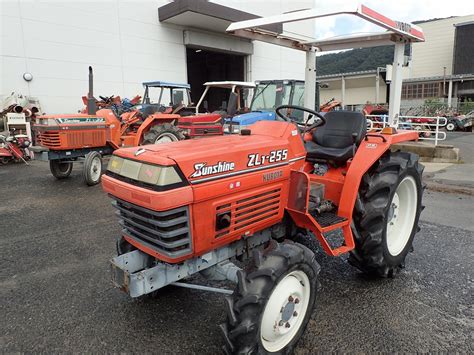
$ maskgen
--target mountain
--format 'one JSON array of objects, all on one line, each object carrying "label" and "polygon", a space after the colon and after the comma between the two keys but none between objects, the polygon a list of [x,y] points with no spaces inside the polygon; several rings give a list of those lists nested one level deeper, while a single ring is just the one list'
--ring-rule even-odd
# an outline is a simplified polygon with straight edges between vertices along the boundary
[{"label": "mountain", "polygon": [[374,70],[379,66],[383,67],[387,64],[391,64],[393,61],[394,46],[382,46],[378,47],[355,49],[337,53],[318,56],[316,61],[317,75],[325,75],[370,70]]}]

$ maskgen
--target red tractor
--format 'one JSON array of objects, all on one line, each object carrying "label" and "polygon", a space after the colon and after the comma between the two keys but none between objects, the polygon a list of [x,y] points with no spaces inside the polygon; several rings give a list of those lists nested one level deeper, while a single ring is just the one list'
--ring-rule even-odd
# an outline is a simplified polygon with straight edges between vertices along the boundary
[{"label": "red tractor", "polygon": [[89,66],[89,89],[87,114],[49,115],[37,116],[34,128],[36,139],[36,146],[32,147],[37,159],[49,161],[51,173],[58,179],[65,179],[71,174],[74,162],[84,162],[83,171],[84,181],[89,185],[94,185],[100,182],[102,171],[102,156],[110,155],[116,148],[177,141],[183,139],[223,134],[220,114],[194,114],[194,108],[190,108],[189,92],[191,87],[187,84],[178,84],[163,82],[150,82],[144,83],[145,91],[142,104],[128,107],[117,105],[112,103],[106,108],[96,111],[96,101],[92,94],[92,68]]},{"label": "red tractor", "polygon": [[320,106],[320,112],[328,112],[333,110],[337,107],[340,107],[342,103],[334,98],[331,98],[331,99],[324,103]]},{"label": "red tractor", "polygon": [[[416,154],[395,150],[394,144],[418,140],[418,132],[396,130],[400,102],[403,58],[406,42],[424,42],[423,31],[415,25],[398,22],[362,5],[355,9],[338,4],[332,13],[311,9],[233,23],[227,29],[227,33],[249,40],[258,40],[304,51],[306,56],[304,101],[307,108],[289,105],[275,108],[280,121],[260,121],[234,135],[118,150],[114,152],[102,183],[103,189],[112,197],[122,230],[117,242],[118,255],[111,260],[113,282],[132,297],[137,297],[170,285],[228,293],[225,304],[227,319],[221,326],[224,336],[224,348],[227,353],[250,354],[288,354],[294,349],[311,317],[318,292],[318,275],[320,268],[311,249],[317,239],[328,256],[349,255],[349,262],[364,273],[382,277],[393,277],[404,267],[406,258],[412,247],[422,209],[422,167]],[[316,82],[315,70],[316,52],[373,46],[390,43],[395,46],[392,79],[392,111],[388,120],[389,126],[378,132],[367,132],[367,122],[362,112],[330,111],[323,115],[314,111]],[[342,36],[329,39],[300,39],[268,30],[267,25],[340,15],[356,16],[384,28],[382,33]],[[229,280],[237,283],[233,291],[184,281],[190,276],[199,272],[209,280]],[[305,128],[300,127],[302,116]]]},{"label": "red tractor", "polygon": [[[422,209],[422,167],[416,154],[390,151],[394,144],[418,139],[417,132],[397,131],[389,127],[379,133],[366,133],[366,118],[359,112],[333,111],[323,114],[298,106],[281,106],[275,110],[282,121],[260,121],[235,135],[115,150],[102,181],[103,190],[112,197],[123,233],[117,239],[117,256],[111,260],[113,283],[132,297],[148,294],[170,285],[228,293],[225,304],[227,320],[222,326],[226,353],[291,353],[309,321],[318,293],[318,275],[320,268],[310,247],[315,237],[328,255],[337,256],[349,253],[349,262],[363,272],[382,277],[394,277],[405,265],[405,260],[412,247]],[[195,273],[200,273],[210,280],[229,280],[236,283],[235,291],[183,282]],[[307,118],[304,130],[298,127],[302,114]],[[249,261],[243,270],[235,264],[236,260],[242,262]],[[331,232],[339,231],[341,238]]]}]

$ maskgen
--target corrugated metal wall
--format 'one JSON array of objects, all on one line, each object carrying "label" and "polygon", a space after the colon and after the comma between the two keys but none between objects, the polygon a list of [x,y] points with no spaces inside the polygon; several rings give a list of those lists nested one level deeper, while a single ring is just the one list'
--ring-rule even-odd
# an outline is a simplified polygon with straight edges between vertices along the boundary
[{"label": "corrugated metal wall", "polygon": [[467,74],[474,73],[474,22],[456,27],[455,42],[454,58],[453,69],[453,74]]}]

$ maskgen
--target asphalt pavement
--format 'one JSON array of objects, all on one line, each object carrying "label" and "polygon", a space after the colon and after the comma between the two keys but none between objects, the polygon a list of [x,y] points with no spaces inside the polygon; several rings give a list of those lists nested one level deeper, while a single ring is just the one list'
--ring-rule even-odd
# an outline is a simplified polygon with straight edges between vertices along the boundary
[{"label": "asphalt pavement", "polygon": [[465,163],[474,164],[474,133],[470,132],[445,132],[447,133],[445,141],[441,141],[440,144],[447,144],[452,145],[460,149],[460,156],[461,160]]},{"label": "asphalt pavement", "polygon": [[[224,343],[217,325],[225,320],[223,295],[170,287],[151,297],[132,299],[111,286],[108,261],[115,253],[115,239],[121,231],[109,199],[98,186],[88,188],[82,183],[79,169],[75,168],[70,179],[58,181],[51,176],[47,164],[34,162],[29,166],[16,164],[0,167],[0,236],[1,251],[0,296],[2,301],[0,329],[0,352],[151,352],[163,354],[182,354],[195,353],[218,354]],[[330,258],[319,252],[317,257],[322,267],[320,278],[322,286],[311,321],[296,350],[298,355],[327,351],[350,352],[452,352],[473,353],[474,235],[472,222],[474,197],[428,191],[424,194],[426,207],[422,215],[421,230],[414,242],[415,253],[408,255],[406,269],[395,279],[375,280],[366,278],[346,263],[344,258]]]}]

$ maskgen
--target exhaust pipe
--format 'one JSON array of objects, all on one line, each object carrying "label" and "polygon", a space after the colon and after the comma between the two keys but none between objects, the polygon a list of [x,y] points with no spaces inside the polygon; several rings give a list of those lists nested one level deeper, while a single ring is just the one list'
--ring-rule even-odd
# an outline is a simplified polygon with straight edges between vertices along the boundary
[{"label": "exhaust pipe", "polygon": [[96,101],[93,95],[93,70],[91,66],[89,66],[89,90],[87,100],[87,113],[90,115],[95,115],[97,111]]},{"label": "exhaust pipe", "polygon": [[32,110],[31,110],[27,108],[26,108],[22,111],[25,115],[26,118],[31,117],[32,113]]},{"label": "exhaust pipe", "polygon": [[18,113],[22,113],[23,111],[23,107],[19,105],[17,105],[13,107],[13,112]]}]

